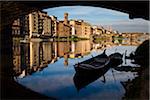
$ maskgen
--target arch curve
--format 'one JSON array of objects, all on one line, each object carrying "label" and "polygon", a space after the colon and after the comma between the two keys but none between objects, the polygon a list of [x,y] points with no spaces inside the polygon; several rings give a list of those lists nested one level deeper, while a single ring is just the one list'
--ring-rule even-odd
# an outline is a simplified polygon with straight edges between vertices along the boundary
[{"label": "arch curve", "polygon": [[87,6],[100,7],[114,10],[122,12],[127,13],[129,14],[129,18],[131,19],[136,18],[142,18],[148,20],[149,20],[149,2],[147,1],[42,1],[44,2],[38,1],[19,2],[11,1],[3,1],[1,5],[2,5],[1,9],[0,9],[2,17],[1,19],[5,19],[1,21],[2,27],[11,23],[12,23],[13,20],[20,16],[24,14],[27,14],[35,10],[40,10],[48,8],[63,6],[77,6],[75,5]]}]

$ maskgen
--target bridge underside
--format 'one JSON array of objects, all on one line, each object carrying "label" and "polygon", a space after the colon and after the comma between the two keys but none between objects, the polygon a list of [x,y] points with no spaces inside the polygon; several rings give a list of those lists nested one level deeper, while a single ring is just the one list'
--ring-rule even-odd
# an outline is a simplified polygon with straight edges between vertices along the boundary
[{"label": "bridge underside", "polygon": [[7,1],[9,2],[3,2],[2,1],[0,10],[2,15],[1,17],[2,21],[1,23],[2,27],[1,28],[6,25],[11,24],[13,20],[17,18],[19,16],[24,15],[22,14],[27,14],[35,10],[40,10],[48,8],[63,6],[73,6],[77,5],[86,6],[101,7],[110,9],[115,10],[122,12],[127,13],[129,14],[129,18],[131,19],[136,18],[142,18],[148,20],[149,20],[149,1],[119,1],[121,2],[117,1],[41,1],[36,1],[17,2],[11,1],[13,2]]}]

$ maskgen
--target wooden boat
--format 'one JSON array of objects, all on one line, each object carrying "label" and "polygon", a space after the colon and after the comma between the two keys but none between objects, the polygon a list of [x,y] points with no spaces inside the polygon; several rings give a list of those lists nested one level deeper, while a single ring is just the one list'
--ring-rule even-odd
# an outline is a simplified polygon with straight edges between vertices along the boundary
[{"label": "wooden boat", "polygon": [[74,65],[75,70],[77,71],[81,70],[80,71],[87,69],[85,70],[95,70],[100,69],[106,66],[106,64],[107,66],[110,61],[109,57],[107,56],[105,52],[107,50],[105,49],[103,53],[97,56],[82,62]]},{"label": "wooden boat", "polygon": [[[104,76],[104,75],[109,69],[109,68],[113,66],[114,67],[118,66],[119,65],[121,61],[119,60],[122,60],[122,55],[118,53],[111,54],[110,56],[107,56],[105,53],[106,50],[103,50],[105,51],[101,54],[97,56],[82,62],[75,65],[75,67],[74,67],[76,72],[73,78],[75,86],[77,89],[78,90],[79,90],[84,87],[91,83],[99,78],[99,77]],[[119,63],[117,62],[115,61],[119,61]]]},{"label": "wooden boat", "polygon": [[123,54],[121,54],[117,52],[118,53],[114,53],[110,55],[109,56],[109,57],[111,61],[110,66],[112,67],[116,67],[121,64],[123,63],[122,56],[123,58]]}]

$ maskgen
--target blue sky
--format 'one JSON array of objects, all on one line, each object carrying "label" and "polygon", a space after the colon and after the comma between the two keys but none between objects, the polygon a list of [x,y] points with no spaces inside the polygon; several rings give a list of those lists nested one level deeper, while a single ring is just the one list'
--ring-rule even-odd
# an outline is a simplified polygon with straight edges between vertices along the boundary
[{"label": "blue sky", "polygon": [[62,7],[58,7],[46,9],[44,11],[48,12],[48,15],[53,15],[57,17],[59,21],[60,20],[63,20],[64,14],[64,12],[68,12],[69,14],[69,19],[81,19],[87,22],[88,22],[92,25],[97,25],[102,26],[106,28],[110,26],[115,30],[118,30],[120,32],[148,32],[150,31],[149,28],[150,22],[143,19],[134,19],[130,20],[128,14],[116,11],[103,8],[96,7],[84,6],[60,6]]}]

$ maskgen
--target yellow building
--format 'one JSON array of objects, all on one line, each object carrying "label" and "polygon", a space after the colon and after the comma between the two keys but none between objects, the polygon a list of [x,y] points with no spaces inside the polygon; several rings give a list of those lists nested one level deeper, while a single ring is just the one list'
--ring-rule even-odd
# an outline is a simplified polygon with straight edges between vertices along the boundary
[{"label": "yellow building", "polygon": [[56,37],[57,35],[57,28],[58,22],[57,21],[57,17],[53,16],[50,16],[52,21],[52,26],[51,24],[52,28],[52,31],[51,29],[52,33],[52,36]]},{"label": "yellow building", "polygon": [[29,35],[30,33],[29,37],[31,38],[34,37],[38,37],[42,35],[47,36],[51,36],[52,35],[51,32],[51,19],[47,14],[46,12],[42,11],[35,11],[37,12],[33,12],[28,15],[29,17]]},{"label": "yellow building", "polygon": [[33,12],[29,14],[29,31],[30,37],[29,35],[30,38],[35,36],[39,36],[38,31],[38,12]]},{"label": "yellow building", "polygon": [[82,32],[80,36],[80,38],[90,38],[90,36],[92,33],[92,28],[90,24],[86,22],[82,22]]},{"label": "yellow building", "polygon": [[70,23],[71,29],[71,34],[74,36],[80,37],[80,36],[82,32],[82,21],[74,20],[70,20],[69,25]]},{"label": "yellow building", "polygon": [[48,12],[38,11],[39,19],[38,17],[39,24],[38,22],[39,26],[38,24],[39,28],[38,26],[39,30],[39,34],[41,34],[45,36],[51,36],[52,35],[51,31],[52,25],[51,27],[52,24],[50,23],[52,23],[50,15],[49,17],[47,13]]},{"label": "yellow building", "polygon": [[93,26],[93,34],[96,35],[102,35],[104,33],[102,28],[101,28],[97,26]]},{"label": "yellow building", "polygon": [[86,22],[85,22],[82,20],[70,20],[70,24],[71,28],[72,29],[71,34],[80,38],[90,38],[90,36],[92,33],[92,28],[90,24]]}]

